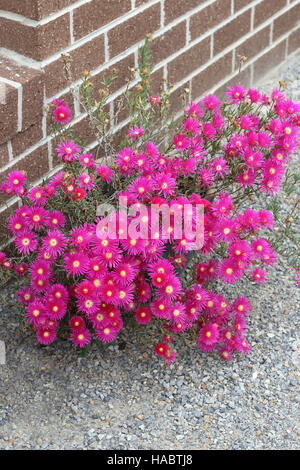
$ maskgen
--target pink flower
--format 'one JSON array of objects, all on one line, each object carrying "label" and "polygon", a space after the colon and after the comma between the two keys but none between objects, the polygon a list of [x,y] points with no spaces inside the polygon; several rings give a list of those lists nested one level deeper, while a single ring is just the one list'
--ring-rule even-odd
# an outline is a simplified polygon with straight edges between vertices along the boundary
[{"label": "pink flower", "polygon": [[163,194],[163,197],[173,196],[175,193],[176,184],[176,180],[168,174],[164,174],[160,173],[156,176],[155,175],[154,181],[155,189],[158,190],[159,194]]},{"label": "pink flower", "polygon": [[68,141],[59,145],[58,145],[56,149],[58,157],[60,157],[61,158],[63,162],[71,162],[75,160],[78,156],[80,152],[80,146],[75,144],[74,141]]},{"label": "pink flower", "polygon": [[188,149],[190,145],[190,139],[189,139],[183,134],[178,134],[174,136],[173,143],[175,145],[176,149],[180,151],[184,151]]},{"label": "pink flower", "polygon": [[135,126],[128,131],[129,135],[132,140],[139,138],[140,136],[144,134],[144,130],[143,128],[139,128],[136,126]]},{"label": "pink flower", "polygon": [[72,330],[79,332],[86,329],[85,323],[84,319],[80,316],[76,315],[78,316],[72,316],[70,319],[69,324]]},{"label": "pink flower", "polygon": [[188,109],[184,112],[190,115],[194,115],[197,117],[201,117],[204,115],[204,111],[203,110],[199,104],[192,101],[188,104]]},{"label": "pink flower", "polygon": [[159,96],[151,96],[149,100],[151,104],[152,103],[154,105],[161,105],[161,101]]},{"label": "pink flower", "polygon": [[117,333],[116,329],[108,325],[106,326],[100,327],[96,329],[96,335],[99,339],[101,342],[108,343],[114,341],[117,335]]},{"label": "pink flower", "polygon": [[264,283],[266,279],[266,272],[263,270],[259,268],[255,268],[252,272],[250,277],[258,283]]},{"label": "pink flower", "polygon": [[217,326],[210,322],[205,325],[205,326],[201,328],[199,332],[198,343],[199,348],[201,349],[203,345],[206,346],[210,346],[208,347],[214,346],[219,342],[220,336],[219,330]]},{"label": "pink flower", "polygon": [[114,174],[111,168],[108,167],[103,165],[99,165],[101,166],[96,167],[96,171],[99,176],[100,176],[102,180],[109,184],[113,179]]},{"label": "pink flower", "polygon": [[25,229],[18,233],[17,234],[15,241],[15,245],[16,245],[18,251],[22,254],[27,255],[31,252],[35,251],[37,249],[38,245],[38,240],[35,234],[34,234],[28,230]]},{"label": "pink flower", "polygon": [[238,104],[245,99],[246,95],[246,90],[240,85],[234,85],[236,86],[232,86],[227,89],[226,94],[229,100],[230,104]]},{"label": "pink flower", "polygon": [[218,175],[223,179],[229,173],[230,169],[228,165],[227,164],[226,160],[221,157],[217,157],[210,163],[211,167],[215,172]]},{"label": "pink flower", "polygon": [[81,275],[87,272],[89,267],[89,261],[88,256],[81,252],[74,252],[76,253],[71,253],[65,256],[65,261],[64,265],[67,272],[69,276],[76,276]]},{"label": "pink flower", "polygon": [[92,154],[85,153],[85,154],[80,155],[79,158],[80,164],[84,167],[91,168],[91,169],[95,168],[95,162]]},{"label": "pink flower", "polygon": [[220,109],[221,105],[221,101],[214,95],[207,95],[201,100],[205,108],[211,111],[214,111]]},{"label": "pink flower", "polygon": [[145,306],[141,306],[136,310],[135,317],[136,321],[141,324],[146,324],[150,322],[152,318],[152,314],[150,309],[149,308]]},{"label": "pink flower", "polygon": [[25,314],[29,323],[36,327],[38,327],[41,323],[41,319],[45,319],[45,309],[43,303],[39,300],[34,300],[34,301],[30,303],[26,309]]},{"label": "pink flower", "polygon": [[86,328],[79,331],[75,330],[72,331],[71,335],[71,339],[74,345],[79,347],[82,348],[88,345],[91,341],[91,335],[90,331]]},{"label": "pink flower", "polygon": [[14,193],[15,194],[19,194],[23,192],[26,184],[26,179],[25,175],[23,171],[12,171],[7,177],[7,178],[6,182],[10,191]]},{"label": "pink flower", "polygon": [[58,230],[49,230],[46,235],[42,240],[42,249],[46,251],[51,255],[49,256],[61,255],[64,251],[66,247],[67,243],[67,240],[65,236]]},{"label": "pink flower", "polygon": [[49,327],[45,326],[45,327],[38,328],[36,334],[38,342],[44,345],[48,345],[52,343],[56,338],[56,332],[54,328]]},{"label": "pink flower", "polygon": [[62,104],[62,105],[57,106],[55,110],[53,112],[53,120],[59,124],[66,124],[71,121],[72,115],[70,108]]}]

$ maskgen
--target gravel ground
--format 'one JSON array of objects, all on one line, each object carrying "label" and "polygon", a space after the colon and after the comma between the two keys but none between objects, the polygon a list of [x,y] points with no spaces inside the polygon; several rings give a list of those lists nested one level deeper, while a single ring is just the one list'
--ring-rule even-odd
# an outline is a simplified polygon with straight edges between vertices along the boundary
[{"label": "gravel ground", "polygon": [[[0,293],[0,339],[6,342],[7,364],[0,366],[0,448],[5,449],[242,449],[299,449],[299,422],[298,403],[299,393],[300,342],[296,335],[299,330],[300,296],[293,278],[294,274],[284,267],[275,267],[265,285],[252,287],[242,283],[238,293],[250,296],[253,306],[248,335],[253,351],[250,356],[237,358],[228,364],[216,356],[200,353],[196,346],[182,341],[177,348],[180,358],[169,368],[153,357],[152,349],[138,339],[135,332],[125,332],[121,338],[126,340],[126,347],[122,350],[122,340],[110,346],[93,347],[87,357],[78,357],[67,342],[59,341],[47,348],[37,345],[34,337],[20,329],[20,316],[13,296],[14,286],[9,286]],[[268,92],[280,77],[289,83],[288,95],[300,100],[300,56],[290,64],[286,64],[265,79],[260,85]],[[293,203],[281,197],[285,207]],[[237,291],[236,287],[232,291],[233,297]]]}]

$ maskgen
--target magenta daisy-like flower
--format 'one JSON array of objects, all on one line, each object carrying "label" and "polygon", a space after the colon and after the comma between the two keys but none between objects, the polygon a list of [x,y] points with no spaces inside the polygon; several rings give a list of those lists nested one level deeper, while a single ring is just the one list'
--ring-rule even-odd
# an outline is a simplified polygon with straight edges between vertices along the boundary
[{"label": "magenta daisy-like flower", "polygon": [[134,180],[128,187],[128,192],[133,194],[137,196],[136,197],[140,198],[144,198],[148,196],[153,190],[153,182],[151,179],[144,177],[141,176]]},{"label": "magenta daisy-like flower", "polygon": [[161,295],[163,295],[165,298],[173,301],[177,299],[182,290],[180,280],[175,276],[170,276],[160,291]]},{"label": "magenta daisy-like flower", "polygon": [[9,230],[15,235],[25,229],[26,225],[26,221],[20,215],[16,214],[15,214],[9,218],[8,225]]},{"label": "magenta daisy-like flower", "polygon": [[38,240],[36,235],[30,231],[28,230],[22,230],[22,231],[18,233],[15,240],[15,244],[18,251],[22,254],[27,255],[31,252],[35,251],[37,249],[38,245]]},{"label": "magenta daisy-like flower", "polygon": [[43,206],[47,201],[49,197],[49,195],[45,190],[43,187],[34,187],[30,189],[28,193],[28,197],[31,202],[37,204],[37,205],[41,205]]},{"label": "magenta daisy-like flower", "polygon": [[36,327],[40,325],[42,317],[43,318],[45,318],[45,309],[43,303],[39,300],[34,300],[34,301],[30,303],[26,309],[25,314],[26,317],[29,323]]},{"label": "magenta daisy-like flower", "polygon": [[108,185],[113,179],[114,174],[112,169],[106,166],[102,165],[96,167],[96,172],[101,178],[104,182],[105,181]]},{"label": "magenta daisy-like flower", "polygon": [[173,143],[175,145],[176,149],[180,151],[184,151],[189,148],[191,143],[189,138],[188,138],[183,134],[178,134],[174,136]]},{"label": "magenta daisy-like flower", "polygon": [[76,330],[72,331],[71,336],[71,340],[75,346],[80,346],[78,347],[82,348],[86,346],[90,343],[92,337],[90,332],[87,328],[79,331]]},{"label": "magenta daisy-like flower", "polygon": [[206,109],[210,111],[214,111],[220,109],[221,105],[221,102],[217,96],[213,95],[206,95],[202,100],[203,105]]},{"label": "magenta daisy-like flower", "polygon": [[131,283],[132,283],[136,276],[137,272],[137,270],[135,266],[130,265],[130,262],[126,262],[126,260],[122,260],[115,268],[114,273],[114,277],[117,283],[121,286],[125,286]]},{"label": "magenta daisy-like flower", "polygon": [[229,87],[226,92],[226,94],[229,100],[230,104],[238,104],[245,99],[245,98],[247,94],[246,90],[240,85],[236,85]]},{"label": "magenta daisy-like flower", "polygon": [[67,141],[57,146],[56,151],[57,151],[57,155],[61,158],[63,162],[71,162],[75,160],[78,156],[80,152],[80,146],[75,144],[74,141]]},{"label": "magenta daisy-like flower", "polygon": [[54,297],[53,298],[62,300],[66,303],[67,303],[69,298],[69,294],[67,288],[61,284],[53,284],[49,289],[48,293],[49,297],[50,298]]},{"label": "magenta daisy-like flower", "polygon": [[25,305],[30,304],[34,299],[34,294],[33,290],[29,287],[26,287],[26,286],[22,288],[17,292],[17,297],[20,302]]},{"label": "magenta daisy-like flower", "polygon": [[235,283],[242,276],[243,272],[239,266],[237,261],[232,258],[228,258],[219,263],[218,271],[219,275],[223,280],[224,282],[229,283]]},{"label": "magenta daisy-like flower", "polygon": [[42,249],[47,252],[52,256],[61,255],[64,251],[67,245],[67,240],[65,236],[58,230],[51,230],[49,231],[48,231],[46,236],[42,239]]},{"label": "magenta daisy-like flower", "polygon": [[185,306],[184,304],[180,302],[176,302],[175,304],[170,305],[169,312],[168,310],[169,318],[172,322],[179,323],[184,323],[185,321],[186,316],[185,313]]},{"label": "magenta daisy-like flower", "polygon": [[50,263],[44,260],[40,259],[39,259],[32,263],[32,264],[29,271],[32,278],[35,279],[40,278],[45,279],[49,279],[49,278],[51,274],[51,270]]},{"label": "magenta daisy-like flower", "polygon": [[223,179],[230,170],[228,165],[227,164],[226,160],[221,157],[218,157],[213,160],[210,165],[211,167],[217,175],[218,175]]},{"label": "magenta daisy-like flower", "polygon": [[38,342],[44,345],[48,345],[52,343],[56,338],[56,332],[55,328],[47,327],[48,326],[44,326],[42,327],[37,329],[36,335],[37,337]]},{"label": "magenta daisy-like flower", "polygon": [[233,202],[229,194],[230,193],[221,193],[219,198],[211,205],[211,209],[213,213],[215,216],[223,218],[224,217],[228,217],[233,209]]},{"label": "magenta daisy-like flower", "polygon": [[215,323],[209,322],[199,330],[198,345],[201,349],[201,345],[210,346],[215,346],[219,341],[220,337],[219,328],[214,324]]},{"label": "magenta daisy-like flower", "polygon": [[11,191],[15,193],[16,194],[18,194],[23,190],[26,183],[26,178],[23,171],[14,171],[10,173],[9,174],[7,178],[7,182]]},{"label": "magenta daisy-like flower", "polygon": [[89,191],[90,190],[95,186],[94,179],[87,173],[84,173],[80,174],[76,182],[76,183],[79,187],[83,187],[85,189]]},{"label": "magenta daisy-like flower", "polygon": [[48,212],[48,219],[47,223],[50,228],[55,229],[61,227],[63,227],[65,224],[65,218],[63,214],[59,211],[54,210]]},{"label": "magenta daisy-like flower", "polygon": [[79,332],[86,329],[86,327],[84,319],[80,316],[76,315],[78,316],[72,316],[70,319],[69,324],[71,329],[77,332]]},{"label": "magenta daisy-like flower", "polygon": [[71,121],[72,115],[70,108],[63,104],[62,104],[58,106],[57,106],[55,110],[53,112],[53,119],[56,123],[61,124],[66,124]]},{"label": "magenta daisy-like flower", "polygon": [[266,273],[263,269],[257,268],[255,268],[252,272],[250,277],[258,283],[264,283],[266,279]]},{"label": "magenta daisy-like flower", "polygon": [[228,361],[230,361],[231,360],[233,356],[233,352],[231,347],[227,345],[219,349],[220,356],[221,356],[223,360]]},{"label": "magenta daisy-like flower", "polygon": [[26,220],[29,224],[30,228],[37,230],[41,230],[40,229],[47,224],[48,220],[48,211],[47,211],[42,207],[37,206],[31,208],[26,216]]},{"label": "magenta daisy-like flower", "polygon": [[96,335],[101,342],[107,343],[111,342],[116,339],[117,333],[116,329],[108,325],[106,326],[100,327],[96,329]]},{"label": "magenta daisy-like flower", "polygon": [[143,128],[139,128],[136,126],[135,126],[130,129],[129,129],[128,133],[131,139],[133,140],[137,139],[142,135],[144,134],[144,130]]},{"label": "magenta daisy-like flower", "polygon": [[218,228],[220,235],[224,241],[234,241],[237,235],[236,231],[237,225],[236,221],[232,219],[228,219],[224,220],[221,220]]},{"label": "magenta daisy-like flower", "polygon": [[87,255],[81,252],[74,252],[76,253],[71,253],[65,256],[64,265],[66,270],[68,274],[68,276],[79,276],[87,272],[89,268],[89,259]]},{"label": "magenta daisy-like flower", "polygon": [[135,313],[135,318],[138,323],[142,324],[146,324],[150,322],[152,318],[152,314],[150,308],[146,306],[142,306],[138,308]]},{"label": "magenta daisy-like flower", "polygon": [[234,301],[234,302],[232,305],[232,309],[237,313],[244,314],[244,315],[248,314],[251,310],[251,305],[249,301],[246,297],[240,296]]},{"label": "magenta daisy-like flower", "polygon": [[176,184],[176,180],[169,174],[165,174],[159,173],[159,174],[155,176],[154,181],[155,189],[158,190],[159,194],[162,194],[164,198],[165,197],[172,196],[175,194]]},{"label": "magenta daisy-like flower", "polygon": [[93,154],[83,153],[85,154],[80,155],[79,160],[80,164],[84,167],[91,168],[95,168],[95,162],[93,156]]},{"label": "magenta daisy-like flower", "polygon": [[46,313],[49,318],[54,320],[58,320],[64,317],[66,313],[67,306],[65,302],[61,299],[59,299],[53,298],[48,301],[45,307]]},{"label": "magenta daisy-like flower", "polygon": [[89,244],[91,240],[91,238],[89,234],[89,231],[87,226],[82,226],[80,227],[76,227],[72,229],[70,233],[73,245],[78,248],[85,249]]}]

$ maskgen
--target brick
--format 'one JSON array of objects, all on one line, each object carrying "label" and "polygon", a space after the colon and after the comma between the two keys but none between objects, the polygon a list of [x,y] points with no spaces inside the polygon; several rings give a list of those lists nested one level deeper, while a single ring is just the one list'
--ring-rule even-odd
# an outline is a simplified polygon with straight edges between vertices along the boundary
[{"label": "brick", "polygon": [[135,7],[139,7],[146,4],[150,2],[150,0],[136,0],[135,3]]},{"label": "brick", "polygon": [[14,13],[19,14],[31,19],[38,20],[43,18],[54,12],[58,11],[76,2],[78,0],[46,0],[48,1],[40,0],[0,0],[0,10],[5,10]]},{"label": "brick", "polygon": [[114,57],[144,38],[147,33],[152,33],[160,27],[160,4],[156,4],[132,18],[122,23],[108,32],[109,50],[111,57]]},{"label": "brick", "polygon": [[8,163],[9,159],[8,146],[6,142],[0,145],[0,168]]},{"label": "brick", "polygon": [[288,39],[288,54],[290,54],[300,48],[300,28],[299,28],[290,35]]},{"label": "brick", "polygon": [[286,40],[284,40],[275,47],[272,50],[265,54],[259,59],[255,62],[254,67],[254,83],[258,80],[268,72],[269,70],[278,65],[285,60]]},{"label": "brick", "polygon": [[185,14],[190,10],[195,8],[199,6],[207,0],[165,0],[165,22],[166,24]]},{"label": "brick", "polygon": [[4,0],[0,0],[0,10],[3,10],[22,15],[32,19],[37,20],[39,19],[38,2],[37,0],[24,0],[20,1]]},{"label": "brick", "polygon": [[218,54],[227,47],[236,41],[241,38],[250,31],[251,12],[247,11],[214,33],[214,55]]},{"label": "brick", "polygon": [[1,98],[0,103],[0,144],[7,141],[9,139],[17,132],[18,126],[18,96],[17,89],[0,81],[0,94]]},{"label": "brick", "polygon": [[210,38],[207,38],[202,41],[191,48],[179,56],[168,64],[168,78],[170,82],[175,83],[181,80],[187,76],[202,65],[206,63],[210,58]]},{"label": "brick", "polygon": [[27,149],[39,142],[43,137],[42,127],[42,123],[40,119],[37,123],[30,126],[24,131],[16,134],[15,137],[13,137],[11,142],[13,155],[15,157],[22,153]]},{"label": "brick", "polygon": [[190,20],[190,31],[192,40],[200,36],[208,31],[230,16],[231,12],[231,0],[218,0],[218,1],[208,6],[202,10],[198,13],[193,15]]},{"label": "brick", "polygon": [[41,0],[38,0],[38,12],[39,18],[42,18],[46,17],[52,13],[57,12],[77,2],[79,0],[49,0],[45,1]]},{"label": "brick", "polygon": [[36,27],[32,27],[9,19],[3,18],[0,19],[0,40],[1,46],[36,60],[42,60],[69,45],[70,39],[70,18],[68,13],[44,25]]},{"label": "brick", "polygon": [[300,3],[297,4],[299,5],[297,5],[287,12],[275,20],[274,19],[273,39],[274,41],[280,37],[282,35],[286,33],[296,26],[299,21],[300,17]]},{"label": "brick", "polygon": [[256,5],[255,9],[254,22],[254,27],[256,27],[268,19],[281,9],[285,7],[286,5],[286,0],[264,0],[263,2],[257,5]]},{"label": "brick", "polygon": [[241,9],[247,6],[252,2],[248,0],[234,0],[234,11],[235,13]]},{"label": "brick", "polygon": [[184,21],[175,26],[166,32],[162,35],[156,38],[152,41],[151,48],[153,63],[156,64],[160,62],[186,45],[186,22]]},{"label": "brick", "polygon": [[76,40],[84,36],[93,31],[94,31],[107,24],[116,18],[121,16],[131,10],[131,0],[93,0],[93,2],[83,5],[75,10],[73,19],[74,35]]},{"label": "brick", "polygon": [[[37,117],[41,117],[43,110],[43,92],[44,94],[43,85],[43,74],[38,70],[23,66],[21,66],[10,60],[2,58],[0,66],[0,76],[18,83],[22,84],[22,131],[36,122]],[[16,122],[18,118],[18,114],[16,111],[12,118]],[[8,118],[5,119],[8,126],[12,125]]]},{"label": "brick", "polygon": [[21,171],[25,171],[27,175],[27,179],[29,183],[35,182],[39,179],[49,171],[48,158],[48,146],[49,145],[45,144],[34,151],[21,160],[16,162],[15,164],[11,166],[3,172],[0,173],[0,177],[1,181],[5,179],[10,172],[17,170]]},{"label": "brick", "polygon": [[203,95],[207,91],[231,73],[232,67],[232,52],[230,52],[224,56],[216,62],[201,72],[192,79],[192,98],[196,99]]},{"label": "brick", "polygon": [[161,68],[152,73],[150,78],[152,87],[152,94],[154,95],[158,95],[161,93],[162,89],[163,80],[164,76],[164,69],[162,66]]},{"label": "brick", "polygon": [[246,40],[246,41],[236,48],[236,67],[238,68],[239,64],[239,60],[241,56],[246,56],[249,60],[258,54],[264,49],[269,46],[270,40],[270,26],[268,26],[262,30],[258,32],[253,34],[253,36]]},{"label": "brick", "polygon": [[[80,47],[70,52],[71,62],[71,70],[74,80],[78,80],[81,74],[85,69],[90,71],[100,66],[104,63],[105,59],[104,44],[104,36],[101,35],[96,38],[86,43]],[[49,97],[53,96],[60,91],[65,88],[68,84],[64,75],[63,62],[61,58],[60,58],[45,67],[45,74],[46,96]]]}]

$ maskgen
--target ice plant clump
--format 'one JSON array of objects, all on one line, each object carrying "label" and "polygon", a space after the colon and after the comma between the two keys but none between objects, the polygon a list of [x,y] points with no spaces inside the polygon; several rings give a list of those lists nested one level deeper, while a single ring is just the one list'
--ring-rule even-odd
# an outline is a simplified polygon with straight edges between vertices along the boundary
[{"label": "ice plant clump", "polygon": [[[92,153],[87,153],[74,139],[68,138],[57,146],[56,151],[65,168],[39,187],[29,187],[25,173],[21,171],[11,172],[0,186],[3,193],[20,196],[21,205],[9,219],[8,226],[14,240],[16,254],[10,257],[0,252],[1,269],[14,271],[17,276],[25,276],[29,283],[18,292],[18,299],[24,306],[25,316],[40,343],[46,345],[53,343],[62,327],[68,328],[71,341],[77,348],[85,348],[92,340],[108,343],[116,339],[129,316],[143,329],[156,322],[164,332],[155,342],[154,353],[170,364],[175,360],[176,354],[172,345],[176,335],[191,333],[202,352],[217,351],[226,362],[237,352],[247,354],[251,349],[246,339],[247,317],[252,314],[249,300],[238,293],[232,301],[221,294],[223,284],[235,284],[245,276],[257,284],[265,282],[268,268],[275,263],[277,254],[268,238],[274,224],[273,214],[264,208],[247,207],[257,194],[273,198],[281,188],[288,163],[298,145],[299,105],[287,99],[283,93],[275,90],[269,100],[256,89],[247,90],[237,84],[226,91],[228,101],[224,104],[214,95],[205,96],[200,103],[189,102],[184,119],[166,146],[158,146],[138,121],[129,129],[126,143],[114,156],[114,164],[97,163]],[[55,101],[52,119],[61,126],[71,121],[71,111],[66,103]],[[119,211],[112,225],[113,217],[96,214],[97,205],[110,201],[116,205],[122,199],[128,205]],[[151,96],[148,101],[153,112],[160,112],[164,102],[162,96]],[[202,243],[196,247],[189,232],[191,228],[204,231]],[[153,206],[162,213],[163,226],[154,224]],[[203,208],[202,227],[197,226],[197,205]],[[178,211],[183,215],[181,233],[177,217]],[[192,273],[192,280],[185,279],[187,269]],[[188,228],[183,224],[189,216]],[[296,280],[299,286],[299,270]]]}]

